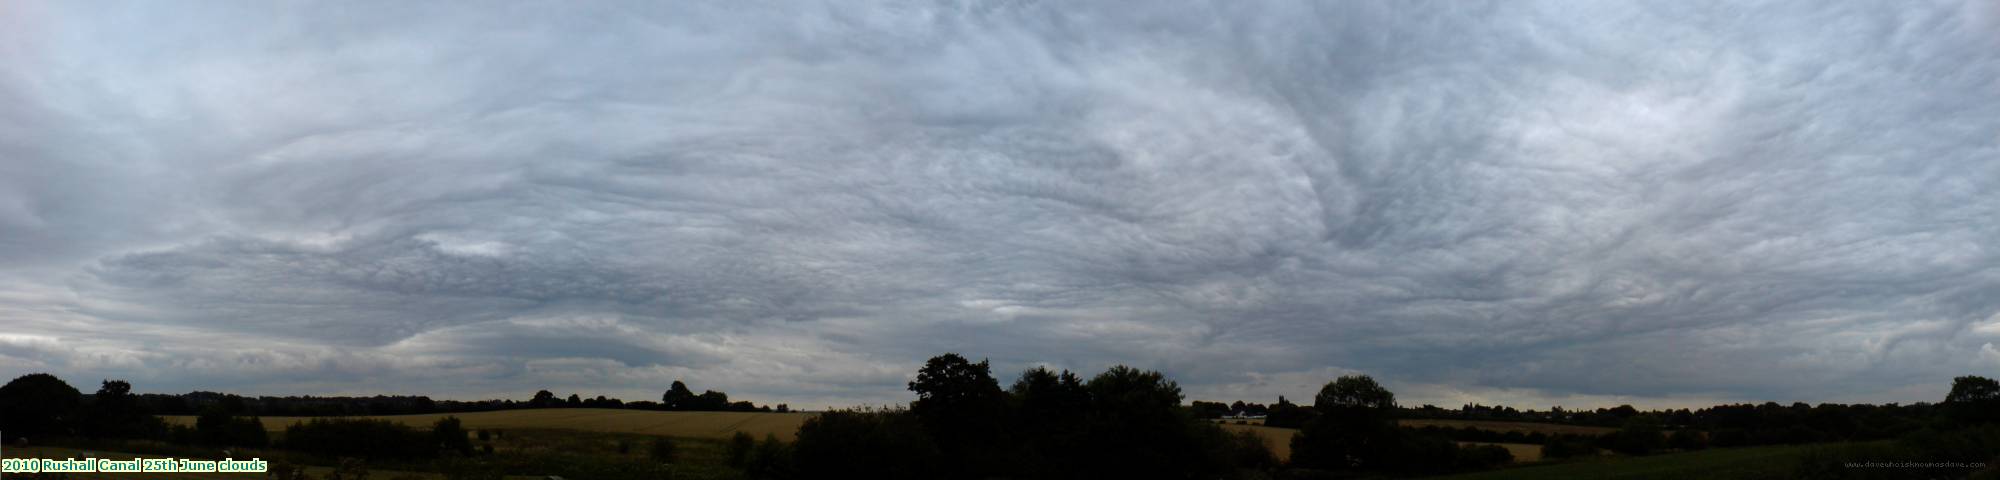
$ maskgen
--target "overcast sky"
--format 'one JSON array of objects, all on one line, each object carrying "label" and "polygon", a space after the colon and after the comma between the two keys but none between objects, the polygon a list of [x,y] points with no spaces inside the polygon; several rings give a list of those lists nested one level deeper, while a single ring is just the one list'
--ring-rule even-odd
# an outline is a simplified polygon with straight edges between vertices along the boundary
[{"label": "overcast sky", "polygon": [[1411,404],[1695,406],[1724,401],[1941,401],[1953,375],[2000,375],[2000,10],[1988,1],[1612,2],[862,2],[44,2],[0,1],[0,378],[47,370],[90,392],[102,378],[128,378],[140,392],[215,390],[252,394],[391,394],[526,399],[537,389],[652,400],[675,378],[740,399],[814,408],[909,401],[904,384],[927,357],[949,351],[992,360],[1003,383],[1033,364],[1095,373],[1118,362],[1168,372],[1196,400],[1303,398],[1342,373],[1371,373]]}]

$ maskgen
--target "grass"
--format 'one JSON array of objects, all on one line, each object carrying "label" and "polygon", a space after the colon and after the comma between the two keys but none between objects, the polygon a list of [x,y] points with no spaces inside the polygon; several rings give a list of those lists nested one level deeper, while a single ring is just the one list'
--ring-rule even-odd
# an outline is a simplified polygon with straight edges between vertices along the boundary
[{"label": "grass", "polygon": [[1707,479],[1762,479],[1787,477],[1810,450],[1829,447],[1823,444],[1729,448],[1652,455],[1638,457],[1608,456],[1588,458],[1558,463],[1527,465],[1491,471],[1442,477],[1450,479],[1471,480],[1541,479],[1545,478],[1637,480],[1702,478]]},{"label": "grass", "polygon": [[[438,420],[448,416],[458,417],[466,430],[564,429],[595,432],[655,435],[689,438],[725,439],[740,430],[760,439],[769,434],[786,441],[794,440],[798,428],[812,413],[733,412],[695,412],[578,408],[556,408],[434,414],[398,415],[358,417],[389,420],[425,430]],[[266,430],[281,433],[287,426],[319,417],[273,417],[261,417]],[[193,426],[195,416],[161,416],[170,424]]]}]

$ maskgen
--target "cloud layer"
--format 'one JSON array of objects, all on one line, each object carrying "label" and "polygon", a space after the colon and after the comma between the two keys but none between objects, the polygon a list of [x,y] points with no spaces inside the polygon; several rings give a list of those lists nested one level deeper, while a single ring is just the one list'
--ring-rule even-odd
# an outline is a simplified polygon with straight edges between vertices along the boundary
[{"label": "cloud layer", "polygon": [[228,390],[249,393],[415,393],[454,398],[524,397],[538,388],[650,399],[674,378],[759,401],[819,406],[907,401],[901,385],[926,356],[950,350],[993,359],[1004,373],[1039,364],[1091,371],[1119,362],[1168,371],[1197,398],[1262,400],[1307,394],[1342,372],[1374,373],[1410,401],[1675,405],[1727,400],[1936,401],[1951,376],[2000,371],[2000,8],[1969,1],[1895,5],[1857,3],[1269,2],[1093,4],[1019,2],[737,5],[512,3],[487,5],[16,3],[0,10],[0,373],[54,372],[76,381],[128,377],[143,391]]}]

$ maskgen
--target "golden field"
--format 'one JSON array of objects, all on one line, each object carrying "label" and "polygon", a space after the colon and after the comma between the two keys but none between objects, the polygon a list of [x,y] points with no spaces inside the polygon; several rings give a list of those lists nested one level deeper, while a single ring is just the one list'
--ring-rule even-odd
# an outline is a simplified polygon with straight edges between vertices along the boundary
[{"label": "golden field", "polygon": [[1400,426],[1411,427],[1435,426],[1456,428],[1471,427],[1479,429],[1500,432],[1518,431],[1525,433],[1599,435],[1616,431],[1616,428],[1512,421],[1471,420],[1428,419],[1406,419],[1397,421]]},{"label": "golden field", "polygon": [[[760,439],[768,434],[786,441],[794,440],[797,429],[812,413],[721,412],[659,411],[621,409],[553,408],[435,414],[399,415],[354,417],[388,420],[418,428],[428,428],[437,421],[448,416],[459,417],[465,430],[556,429],[704,438],[727,438],[740,430]],[[321,417],[261,417],[265,429],[280,433],[288,426]],[[194,416],[162,416],[170,424],[193,426]]]},{"label": "golden field", "polygon": [[[1263,426],[1264,425],[1241,425],[1233,423],[1223,423],[1221,427],[1233,431],[1250,431],[1262,438],[1267,446],[1281,461],[1290,458],[1290,440],[1297,433],[1296,429]],[[1504,447],[1514,456],[1514,463],[1541,461],[1541,446],[1534,444],[1458,442],[1462,445],[1490,444]],[[1412,419],[1398,422],[1403,425],[1411,425]],[[1526,423],[1524,422],[1481,422],[1485,423]],[[1460,424],[1449,424],[1454,427],[1465,426]],[[1560,425],[1546,425],[1553,427],[1567,427]],[[1457,422],[1461,423],[1469,421],[1447,421],[1442,422]],[[1597,428],[1595,427],[1575,427],[1579,428]]]}]

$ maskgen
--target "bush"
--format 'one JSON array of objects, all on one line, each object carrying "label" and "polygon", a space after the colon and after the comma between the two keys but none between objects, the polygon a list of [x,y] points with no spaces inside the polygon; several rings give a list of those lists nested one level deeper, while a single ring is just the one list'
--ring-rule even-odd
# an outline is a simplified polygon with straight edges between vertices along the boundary
[{"label": "bush", "polygon": [[1548,438],[1543,445],[1541,451],[1544,459],[1561,459],[1582,456],[1593,456],[1598,454],[1598,450],[1592,442],[1584,438],[1567,435],[1555,435]]},{"label": "bush", "polygon": [[364,463],[361,459],[344,457],[339,459],[337,464],[334,469],[326,478],[326,480],[364,480],[371,474]]},{"label": "bush", "polygon": [[1505,448],[1497,445],[1472,445],[1459,447],[1457,462],[1461,469],[1475,470],[1492,468],[1511,463],[1514,459],[1512,453]]},{"label": "bush", "polygon": [[[755,439],[747,433],[739,431],[733,434],[726,448],[727,464],[733,467],[741,468],[746,465],[755,446]],[[806,424],[811,425],[813,420],[809,419]],[[804,426],[801,426],[801,434],[803,437]]]},{"label": "bush", "polygon": [[446,480],[501,480],[503,477],[501,469],[496,465],[481,461],[466,459],[453,459],[442,462],[440,470]]},{"label": "bush", "polygon": [[1690,451],[1703,449],[1707,447],[1707,441],[1700,432],[1686,429],[1675,430],[1668,438],[1667,443],[1668,448]]},{"label": "bush", "polygon": [[676,451],[676,447],[672,440],[664,437],[654,439],[649,452],[650,457],[657,462],[665,463],[669,463],[673,462]]},{"label": "bush", "polygon": [[[794,470],[791,446],[782,443],[775,436],[767,434],[766,438],[758,443],[744,469],[745,474],[748,478],[756,480],[782,480],[792,478]],[[815,476],[825,475],[827,473],[815,471]]]},{"label": "bush", "polygon": [[254,417],[235,417],[219,409],[209,409],[196,418],[196,425],[192,431],[193,443],[216,446],[263,447],[268,445],[268,435],[259,419]]},{"label": "bush", "polygon": [[369,459],[411,459],[435,457],[439,450],[434,447],[430,437],[398,424],[386,420],[335,418],[317,418],[310,421],[289,426],[282,447],[309,453]]},{"label": "bush", "polygon": [[432,434],[432,441],[441,451],[455,452],[462,456],[470,456],[473,450],[472,445],[461,425],[461,421],[454,416],[449,416],[438,421],[433,425]]},{"label": "bush", "polygon": [[[909,479],[933,478],[939,475],[942,459],[941,453],[917,418],[905,410],[857,410],[830,411],[806,420],[799,430],[793,454],[800,469],[829,478],[858,478]],[[738,433],[731,443],[730,457],[735,460],[747,450],[749,435]]]}]

